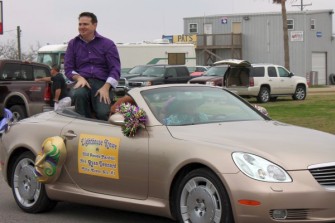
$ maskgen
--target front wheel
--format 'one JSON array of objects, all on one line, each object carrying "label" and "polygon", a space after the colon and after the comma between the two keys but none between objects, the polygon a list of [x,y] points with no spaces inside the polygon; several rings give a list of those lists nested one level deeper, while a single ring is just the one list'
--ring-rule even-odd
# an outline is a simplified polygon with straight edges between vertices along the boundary
[{"label": "front wheel", "polygon": [[26,111],[24,106],[20,105],[15,105],[11,107],[10,108],[10,109],[13,114],[14,120],[17,121],[21,120],[22,119],[27,118],[27,116]]},{"label": "front wheel", "polygon": [[49,199],[47,196],[45,189],[45,185],[37,181],[37,177],[34,170],[34,163],[35,157],[32,153],[28,151],[23,153],[18,157],[13,166],[11,178],[11,185],[13,194],[16,202],[21,209],[26,212],[31,213],[37,213],[47,211],[52,209],[56,204],[56,202]]},{"label": "front wheel", "polygon": [[304,100],[306,97],[306,88],[304,86],[298,85],[300,86],[297,86],[296,90],[293,96],[291,97],[295,100]]},{"label": "front wheel", "polygon": [[231,223],[233,218],[229,198],[226,191],[218,177],[209,170],[205,168],[194,170],[187,174],[175,184],[177,188],[174,198],[174,204],[176,215],[178,222],[182,222],[203,223],[207,222],[224,223]]}]

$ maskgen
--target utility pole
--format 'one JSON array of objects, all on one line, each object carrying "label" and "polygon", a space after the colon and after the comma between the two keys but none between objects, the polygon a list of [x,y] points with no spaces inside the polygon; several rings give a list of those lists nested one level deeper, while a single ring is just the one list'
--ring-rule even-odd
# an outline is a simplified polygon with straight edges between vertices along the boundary
[{"label": "utility pole", "polygon": [[21,37],[20,32],[21,34],[20,26],[17,26],[17,35],[18,49],[18,59],[21,60]]},{"label": "utility pole", "polygon": [[301,4],[299,5],[293,5],[291,6],[296,6],[300,7],[300,10],[303,11],[304,7],[307,6],[311,6],[312,4],[313,3],[307,4],[303,4],[303,0],[301,0]]}]

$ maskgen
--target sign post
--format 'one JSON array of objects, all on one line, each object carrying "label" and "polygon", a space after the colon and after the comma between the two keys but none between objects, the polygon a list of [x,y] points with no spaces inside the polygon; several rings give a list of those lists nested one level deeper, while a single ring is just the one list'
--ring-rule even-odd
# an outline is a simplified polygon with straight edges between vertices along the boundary
[{"label": "sign post", "polygon": [[4,34],[3,33],[3,4],[1,0],[0,2],[0,35]]}]

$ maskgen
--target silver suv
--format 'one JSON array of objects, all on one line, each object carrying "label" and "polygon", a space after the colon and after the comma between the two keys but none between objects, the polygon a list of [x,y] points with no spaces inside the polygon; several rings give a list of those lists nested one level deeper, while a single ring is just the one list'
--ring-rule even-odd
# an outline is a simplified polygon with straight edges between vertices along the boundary
[{"label": "silver suv", "polygon": [[239,60],[225,60],[214,63],[217,64],[223,64],[230,65],[223,78],[224,84],[225,87],[235,92],[239,95],[245,97],[256,97],[258,102],[263,103],[276,100],[278,96],[284,96],[291,95],[294,100],[304,100],[307,95],[307,91],[308,87],[306,79],[307,78],[296,76],[285,68],[281,66],[273,64],[251,64],[247,61]]}]

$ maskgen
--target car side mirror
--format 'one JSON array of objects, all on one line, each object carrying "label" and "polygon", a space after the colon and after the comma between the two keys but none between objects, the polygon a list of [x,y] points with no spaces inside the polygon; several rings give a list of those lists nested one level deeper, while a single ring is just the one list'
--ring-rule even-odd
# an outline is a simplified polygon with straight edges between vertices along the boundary
[{"label": "car side mirror", "polygon": [[109,123],[119,126],[123,126],[125,124],[124,120],[124,116],[123,115],[119,113],[114,113],[116,114],[111,115],[108,120]]},{"label": "car side mirror", "polygon": [[290,72],[288,76],[290,77],[294,76],[294,73]]}]

